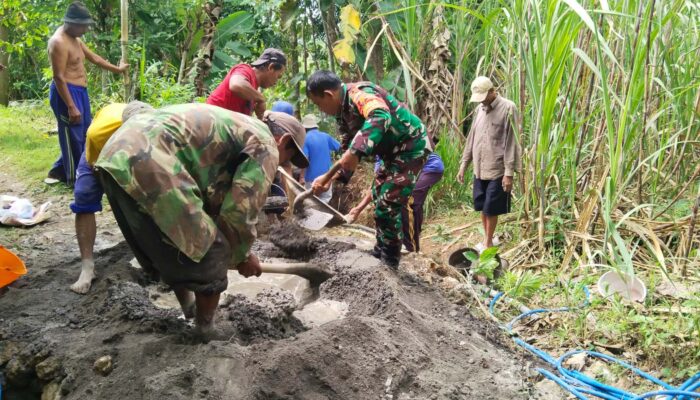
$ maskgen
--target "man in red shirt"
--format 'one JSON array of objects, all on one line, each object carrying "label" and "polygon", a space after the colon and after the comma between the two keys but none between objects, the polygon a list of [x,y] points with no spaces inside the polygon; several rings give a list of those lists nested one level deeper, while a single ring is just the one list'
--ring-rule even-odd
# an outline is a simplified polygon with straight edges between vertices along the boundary
[{"label": "man in red shirt", "polygon": [[250,64],[238,64],[231,69],[225,78],[210,95],[207,99],[206,103],[244,114],[249,115],[254,111],[260,120],[266,108],[266,99],[258,89],[271,87],[275,85],[284,72],[287,63],[285,54],[280,50],[273,48],[267,48],[257,60]]}]

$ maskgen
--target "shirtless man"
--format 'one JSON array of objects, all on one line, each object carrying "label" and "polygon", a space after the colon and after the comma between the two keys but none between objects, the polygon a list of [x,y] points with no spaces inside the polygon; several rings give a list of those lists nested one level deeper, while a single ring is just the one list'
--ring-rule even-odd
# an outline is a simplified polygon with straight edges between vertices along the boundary
[{"label": "shirtless man", "polygon": [[85,59],[98,66],[114,73],[124,73],[129,65],[122,63],[117,67],[89,50],[79,38],[86,33],[93,22],[85,5],[79,2],[73,2],[68,8],[64,18],[64,25],[57,30],[48,42],[48,50],[53,72],[53,81],[50,88],[50,103],[58,122],[58,131],[61,155],[48,173],[48,178],[65,182],[69,185],[74,185],[76,170],[85,145],[86,132],[92,120],[87,89],[87,77],[84,63]]}]

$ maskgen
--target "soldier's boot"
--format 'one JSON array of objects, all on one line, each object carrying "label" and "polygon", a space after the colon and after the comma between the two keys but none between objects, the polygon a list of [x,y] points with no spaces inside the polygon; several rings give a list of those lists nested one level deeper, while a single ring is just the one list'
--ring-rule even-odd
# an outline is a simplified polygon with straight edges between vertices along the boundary
[{"label": "soldier's boot", "polygon": [[400,251],[401,249],[400,245],[398,246],[388,246],[383,249],[381,258],[383,262],[393,270],[397,270],[399,265],[401,255]]}]

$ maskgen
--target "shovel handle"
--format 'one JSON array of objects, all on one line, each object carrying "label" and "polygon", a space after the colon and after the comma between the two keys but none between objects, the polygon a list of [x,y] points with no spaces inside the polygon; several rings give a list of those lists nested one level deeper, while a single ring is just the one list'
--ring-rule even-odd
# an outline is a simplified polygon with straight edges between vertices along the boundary
[{"label": "shovel handle", "polygon": [[271,273],[294,274],[289,269],[296,268],[305,268],[314,267],[314,265],[307,263],[260,263],[261,268],[262,272],[267,273]]}]

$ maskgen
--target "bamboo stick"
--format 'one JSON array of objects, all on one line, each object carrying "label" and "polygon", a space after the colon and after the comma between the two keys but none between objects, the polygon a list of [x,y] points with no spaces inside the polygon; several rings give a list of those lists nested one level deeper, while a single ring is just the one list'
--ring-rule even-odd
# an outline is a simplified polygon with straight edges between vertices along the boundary
[{"label": "bamboo stick", "polygon": [[[121,0],[121,42],[120,40],[121,48],[121,62],[128,63],[128,38],[129,32],[128,25],[129,21],[128,14],[128,0]],[[124,79],[124,101],[127,102],[129,101],[129,87],[130,81],[128,71],[123,73]]]}]

